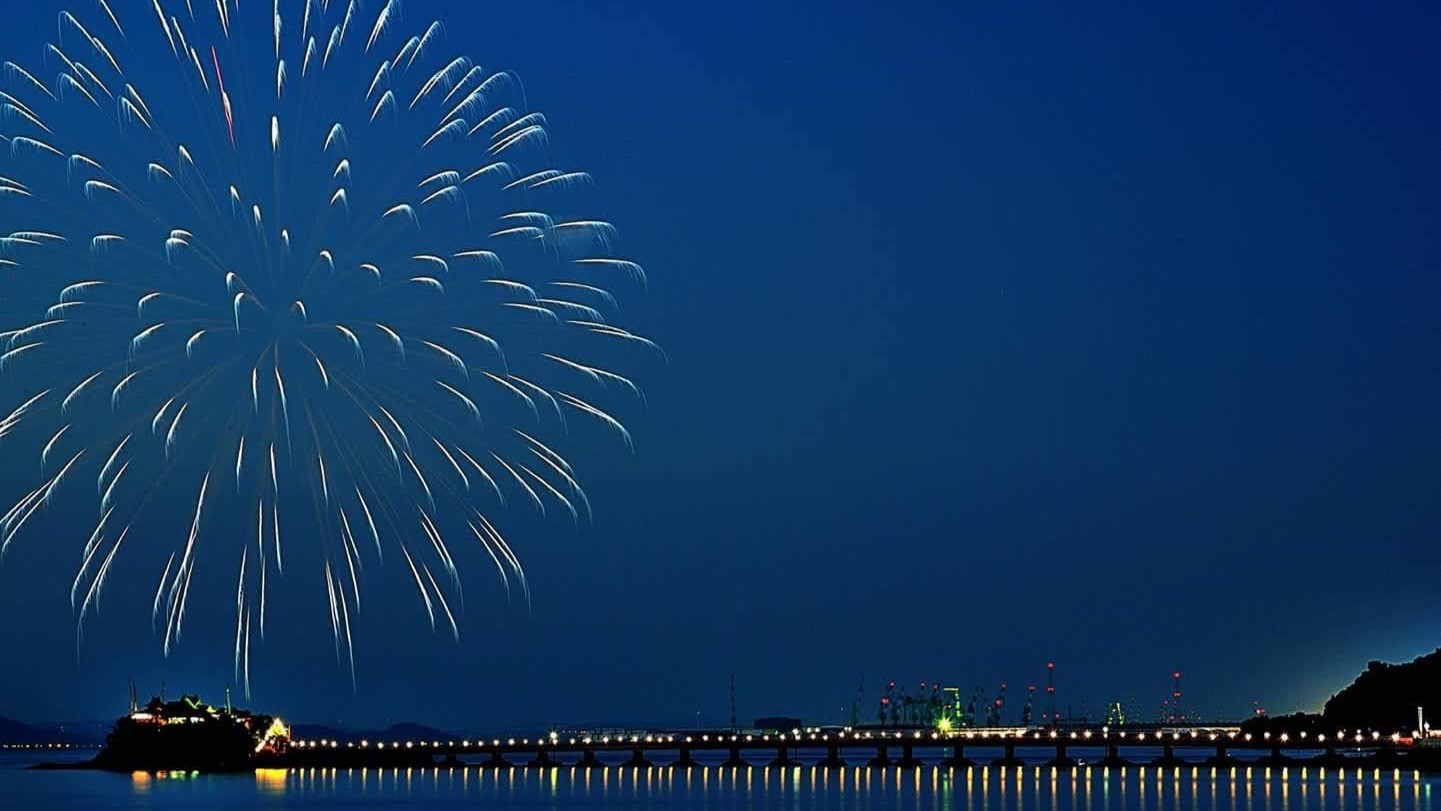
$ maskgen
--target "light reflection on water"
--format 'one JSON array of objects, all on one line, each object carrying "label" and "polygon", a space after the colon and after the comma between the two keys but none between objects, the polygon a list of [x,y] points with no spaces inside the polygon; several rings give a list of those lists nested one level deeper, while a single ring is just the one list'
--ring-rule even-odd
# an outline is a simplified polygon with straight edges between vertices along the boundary
[{"label": "light reflection on water", "polygon": [[1054,770],[1044,766],[986,767],[954,771],[937,767],[874,769],[857,765],[837,770],[796,767],[729,768],[717,765],[695,769],[616,767],[590,770],[564,766],[539,769],[426,768],[266,770],[250,775],[143,774],[119,775],[91,772],[34,772],[0,758],[0,808],[17,810],[90,808],[171,810],[213,806],[231,809],[428,807],[441,810],[480,807],[578,808],[617,807],[648,809],[686,807],[779,809],[918,808],[1037,811],[1265,811],[1269,809],[1334,809],[1338,811],[1402,811],[1431,808],[1433,780],[1409,771],[1369,769],[1324,770],[1312,767],[1211,769],[1203,767]]},{"label": "light reflection on water", "polygon": [[[288,805],[348,798],[381,800],[425,800],[458,805],[487,802],[509,805],[609,805],[640,807],[698,803],[723,807],[735,803],[777,808],[864,807],[1084,810],[1123,809],[1345,809],[1387,811],[1431,808],[1432,782],[1418,773],[1379,769],[1251,768],[1212,769],[1201,767],[1054,770],[1048,767],[982,767],[959,771],[933,767],[877,769],[856,766],[832,771],[802,767],[704,768],[694,769],[618,767],[594,770],[562,766],[542,769],[312,769],[256,775],[257,786],[266,794],[284,793]],[[135,792],[157,791],[163,782],[137,776]]]}]

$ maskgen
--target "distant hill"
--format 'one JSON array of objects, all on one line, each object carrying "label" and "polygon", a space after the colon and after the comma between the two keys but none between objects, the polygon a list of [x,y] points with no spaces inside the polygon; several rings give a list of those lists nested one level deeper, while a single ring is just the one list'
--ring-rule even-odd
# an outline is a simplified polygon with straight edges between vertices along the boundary
[{"label": "distant hill", "polygon": [[1382,730],[1410,731],[1415,727],[1418,706],[1423,708],[1427,721],[1441,728],[1441,649],[1408,663],[1394,664],[1372,661],[1353,683],[1340,691],[1325,704],[1323,715],[1329,724],[1348,729],[1364,728]]},{"label": "distant hill", "polygon": [[21,722],[6,718],[0,718],[0,744],[26,744],[40,742],[35,730]]},{"label": "distant hill", "polygon": [[28,724],[8,718],[0,718],[0,745],[9,744],[40,744],[63,743],[78,745],[98,745],[103,743],[110,725],[99,722]]},{"label": "distant hill", "polygon": [[394,741],[445,741],[456,740],[460,737],[449,732],[417,724],[407,723],[396,724],[381,730],[351,730],[321,725],[296,723],[292,727],[292,738],[304,740],[335,740],[343,742],[355,742],[366,740],[381,742]]}]

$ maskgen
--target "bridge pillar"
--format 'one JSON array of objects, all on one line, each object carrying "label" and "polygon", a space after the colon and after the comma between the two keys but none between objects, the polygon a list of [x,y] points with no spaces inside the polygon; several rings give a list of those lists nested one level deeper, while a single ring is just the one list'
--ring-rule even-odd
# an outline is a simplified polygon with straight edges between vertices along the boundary
[{"label": "bridge pillar", "polygon": [[512,764],[508,762],[500,751],[493,751],[489,759],[480,765],[487,768],[506,769],[511,768]]},{"label": "bridge pillar", "polygon": [[746,762],[742,756],[740,745],[733,744],[729,747],[727,759],[724,765],[731,768],[749,768],[750,764]]},{"label": "bridge pillar", "polygon": [[964,747],[959,738],[952,739],[952,753],[950,757],[942,760],[940,766],[953,769],[965,769],[972,768],[976,765],[975,762],[966,757],[964,751]]},{"label": "bridge pillar", "polygon": [[1176,768],[1184,765],[1184,761],[1176,756],[1175,752],[1175,748],[1173,744],[1164,744],[1162,748],[1162,755],[1151,763],[1152,766],[1160,768]]},{"label": "bridge pillar", "polygon": [[444,764],[446,767],[453,768],[459,767],[462,765],[456,753],[452,752],[448,752],[445,757]]},{"label": "bridge pillar", "polygon": [[687,769],[694,768],[698,766],[697,762],[693,759],[690,747],[682,746],[679,751],[679,759],[673,764],[673,768]]},{"label": "bridge pillar", "polygon": [[604,764],[597,759],[595,750],[587,748],[583,750],[581,759],[576,764],[576,768],[589,769],[604,768]]},{"label": "bridge pillar", "polygon": [[1130,762],[1121,756],[1119,746],[1113,742],[1106,743],[1106,755],[1098,765],[1102,767],[1113,768],[1125,768],[1132,765]]},{"label": "bridge pillar", "polygon": [[839,745],[835,743],[830,743],[827,747],[827,756],[816,765],[820,768],[831,769],[839,769],[843,768],[847,765],[845,760],[841,758]]},{"label": "bridge pillar", "polygon": [[633,748],[631,758],[627,761],[626,766],[637,768],[648,768],[652,766],[651,762],[647,760],[643,749],[639,747]]},{"label": "bridge pillar", "polygon": [[1215,754],[1204,761],[1205,766],[1213,768],[1229,768],[1235,766],[1240,762],[1237,759],[1230,755],[1226,744],[1218,742],[1215,748]]},{"label": "bridge pillar", "polygon": [[1077,766],[1076,761],[1068,756],[1068,748],[1066,743],[1062,742],[1058,742],[1056,746],[1056,754],[1054,758],[1047,763],[1050,767],[1058,769],[1070,769]]},{"label": "bridge pillar", "polygon": [[923,765],[921,761],[914,756],[914,743],[904,743],[902,747],[902,756],[896,765],[902,768],[912,769],[921,767]]},{"label": "bridge pillar", "polygon": [[1257,764],[1264,767],[1287,767],[1293,763],[1292,759],[1282,752],[1280,743],[1273,743],[1271,750],[1268,754],[1258,759]]},{"label": "bridge pillar", "polygon": [[1331,746],[1327,746],[1323,754],[1318,755],[1309,760],[1309,764],[1321,768],[1344,768],[1347,764],[1347,759],[1341,755]]},{"label": "bridge pillar", "polygon": [[527,764],[527,768],[547,768],[556,765],[551,759],[548,751],[544,749],[539,749],[532,760]]},{"label": "bridge pillar", "polygon": [[1004,747],[1004,752],[1003,756],[991,765],[1001,767],[1020,767],[1025,764],[1016,756],[1016,748],[1014,743],[1007,743]]},{"label": "bridge pillar", "polygon": [[884,745],[879,745],[877,749],[876,755],[868,761],[866,765],[871,768],[886,768],[891,767],[892,763],[888,756],[888,747]]},{"label": "bridge pillar", "polygon": [[1389,767],[1398,766],[1401,759],[1400,755],[1394,747],[1388,746],[1384,746],[1375,752],[1374,763],[1377,767]]},{"label": "bridge pillar", "polygon": [[777,749],[777,756],[769,765],[774,768],[787,768],[801,766],[799,762],[790,757],[789,749],[786,745],[780,744]]}]

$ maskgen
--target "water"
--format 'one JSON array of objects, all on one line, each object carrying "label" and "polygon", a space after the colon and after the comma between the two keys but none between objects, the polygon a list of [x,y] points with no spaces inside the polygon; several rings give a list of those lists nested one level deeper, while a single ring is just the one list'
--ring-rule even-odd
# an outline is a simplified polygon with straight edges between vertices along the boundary
[{"label": "water", "polygon": [[0,757],[0,809],[218,809],[558,808],[870,809],[949,808],[1051,811],[1141,811],[1145,809],[1242,809],[1344,809],[1386,811],[1431,808],[1432,787],[1441,783],[1415,773],[1397,771],[1239,768],[1234,770],[1130,768],[1123,770],[1080,769],[1059,772],[1040,765],[1009,769],[986,767],[956,772],[932,767],[904,770],[854,767],[838,770],[709,767],[695,770],[616,767],[603,770],[581,770],[568,767],[496,771],[471,768],[270,771],[238,776],[163,776],[23,770],[33,757]]}]

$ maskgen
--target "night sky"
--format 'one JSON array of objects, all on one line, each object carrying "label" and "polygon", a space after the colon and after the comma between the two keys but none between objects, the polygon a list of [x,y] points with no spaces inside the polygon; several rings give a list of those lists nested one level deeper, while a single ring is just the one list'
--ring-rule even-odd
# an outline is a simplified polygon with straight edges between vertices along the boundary
[{"label": "night sky", "polygon": [[[650,294],[627,305],[630,327],[663,343],[671,362],[644,378],[650,410],[629,420],[638,445],[632,458],[600,438],[572,452],[596,508],[593,526],[534,525],[515,540],[534,584],[534,607],[508,606],[489,579],[469,585],[461,642],[431,632],[411,592],[384,592],[358,625],[356,689],[332,656],[328,624],[318,613],[295,616],[256,654],[254,704],[293,719],[366,725],[409,719],[454,728],[631,721],[724,723],[732,673],[742,720],[777,713],[838,722],[864,679],[866,718],[885,679],[982,686],[1044,684],[1046,661],[1057,662],[1060,701],[1078,713],[1121,698],[1151,716],[1182,669],[1188,700],[1208,715],[1315,708],[1370,659],[1407,659],[1441,645],[1441,546],[1441,286],[1433,235],[1441,205],[1438,15],[1426,4],[1147,4],[739,2],[724,4],[580,2],[468,3],[410,0],[407,26],[444,16],[451,42],[522,77],[530,103],[549,114],[553,153],[594,173],[625,250],[651,272]],[[0,714],[30,719],[112,717],[124,708],[126,681],[218,694],[231,679],[232,602],[223,589],[206,595],[182,646],[166,661],[142,611],[106,611],[78,654],[67,590],[84,531],[60,525],[11,552],[0,576]],[[52,10],[8,8],[0,52],[33,62],[55,23]]]}]

